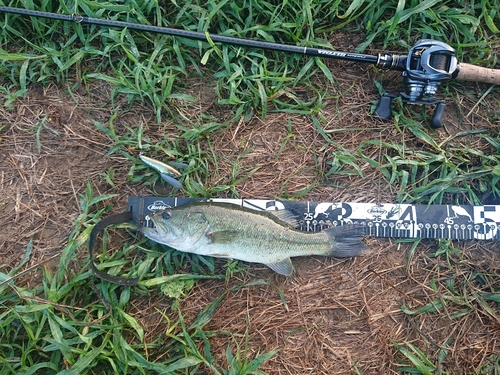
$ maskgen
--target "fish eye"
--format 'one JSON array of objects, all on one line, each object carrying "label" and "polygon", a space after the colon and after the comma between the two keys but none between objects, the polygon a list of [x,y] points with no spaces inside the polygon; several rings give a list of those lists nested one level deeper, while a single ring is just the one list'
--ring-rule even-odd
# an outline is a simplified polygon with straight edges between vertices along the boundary
[{"label": "fish eye", "polygon": [[172,216],[171,215],[169,211],[164,211],[162,214],[162,218],[164,219],[168,219]]}]

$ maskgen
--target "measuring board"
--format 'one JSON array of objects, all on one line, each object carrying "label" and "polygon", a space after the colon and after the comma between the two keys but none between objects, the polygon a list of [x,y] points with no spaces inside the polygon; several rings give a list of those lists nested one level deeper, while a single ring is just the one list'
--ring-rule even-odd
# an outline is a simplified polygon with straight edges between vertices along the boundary
[{"label": "measuring board", "polygon": [[129,199],[129,209],[132,213],[132,222],[137,225],[150,227],[154,226],[148,215],[154,211],[170,208],[196,202],[216,202],[229,203],[260,211],[287,210],[296,216],[299,223],[298,229],[309,232],[316,232],[332,226],[351,224],[363,224],[366,228],[366,235],[376,237],[409,238],[438,238],[461,239],[500,240],[500,205],[473,206],[467,205],[428,205],[396,204],[311,202],[278,200],[250,199],[224,199],[220,198],[206,199],[162,197],[148,197],[134,196]]}]

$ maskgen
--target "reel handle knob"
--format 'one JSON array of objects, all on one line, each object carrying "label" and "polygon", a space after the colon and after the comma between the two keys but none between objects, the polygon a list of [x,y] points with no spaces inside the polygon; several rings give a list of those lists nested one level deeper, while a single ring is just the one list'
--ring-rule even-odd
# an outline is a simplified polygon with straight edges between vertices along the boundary
[{"label": "reel handle knob", "polygon": [[439,102],[436,106],[436,108],[430,124],[432,128],[439,128],[443,127],[444,123],[444,118],[443,118],[445,111],[445,106],[446,106],[444,102]]},{"label": "reel handle knob", "polygon": [[376,109],[373,114],[384,120],[388,120],[391,119],[392,115],[391,110],[391,105],[392,97],[387,94],[384,94],[380,99]]}]

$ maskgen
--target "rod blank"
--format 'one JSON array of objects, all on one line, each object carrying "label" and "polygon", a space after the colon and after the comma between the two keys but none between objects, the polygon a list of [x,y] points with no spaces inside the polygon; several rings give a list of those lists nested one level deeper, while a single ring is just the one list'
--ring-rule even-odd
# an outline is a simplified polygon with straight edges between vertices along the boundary
[{"label": "rod blank", "polygon": [[205,42],[210,41],[247,47],[255,48],[320,57],[360,62],[374,64],[384,69],[404,70],[404,64],[399,64],[400,56],[393,56],[387,53],[376,55],[370,55],[338,51],[326,49],[297,46],[246,39],[219,35],[158,26],[139,24],[121,21],[100,19],[76,15],[63,15],[55,13],[17,8],[12,7],[0,6],[0,12],[10,13],[52,19],[88,24],[92,24],[109,27],[124,28],[198,40]]}]

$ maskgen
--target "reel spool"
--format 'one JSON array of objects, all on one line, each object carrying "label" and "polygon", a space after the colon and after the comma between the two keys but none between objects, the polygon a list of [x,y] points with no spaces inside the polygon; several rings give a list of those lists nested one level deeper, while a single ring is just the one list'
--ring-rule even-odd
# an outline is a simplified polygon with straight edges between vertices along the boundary
[{"label": "reel spool", "polygon": [[445,43],[439,41],[427,39],[423,39],[418,41],[410,50],[406,60],[406,67],[402,74],[405,87],[405,91],[398,95],[384,94],[379,103],[374,114],[383,119],[391,119],[391,103],[394,98],[401,97],[403,103],[426,105],[437,105],[430,124],[435,128],[443,127],[443,116],[445,108],[445,103],[441,100],[436,100],[434,96],[438,88],[441,83],[452,79],[457,72],[458,64],[454,49]]}]

